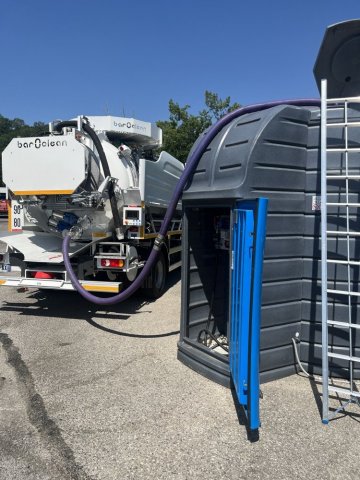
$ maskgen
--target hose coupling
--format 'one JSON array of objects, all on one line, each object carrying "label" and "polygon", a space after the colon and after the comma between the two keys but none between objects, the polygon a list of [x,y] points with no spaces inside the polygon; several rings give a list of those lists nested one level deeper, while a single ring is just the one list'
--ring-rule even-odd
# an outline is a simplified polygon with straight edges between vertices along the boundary
[{"label": "hose coupling", "polygon": [[154,241],[153,249],[159,251],[161,250],[162,246],[164,243],[165,238],[164,235],[158,234]]},{"label": "hose coupling", "polygon": [[118,240],[122,240],[124,238],[121,230],[119,227],[116,227],[115,230],[116,237]]}]

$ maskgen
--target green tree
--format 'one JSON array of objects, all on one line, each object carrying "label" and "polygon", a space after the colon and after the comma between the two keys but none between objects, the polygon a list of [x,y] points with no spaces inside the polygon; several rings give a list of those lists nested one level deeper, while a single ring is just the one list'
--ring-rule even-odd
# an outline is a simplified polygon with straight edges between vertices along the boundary
[{"label": "green tree", "polygon": [[163,131],[163,146],[162,148],[181,161],[185,162],[192,146],[200,134],[225,114],[241,106],[237,103],[231,104],[230,97],[226,97],[223,101],[217,94],[209,91],[205,91],[205,108],[196,115],[189,113],[190,105],[186,105],[182,107],[172,99],[169,102],[169,120],[162,121],[158,121],[157,124]]},{"label": "green tree", "polygon": [[205,91],[205,105],[207,106],[209,114],[212,116],[213,120],[218,120],[226,114],[232,111],[241,107],[239,103],[236,102],[232,104],[231,103],[230,95],[223,100],[215,93],[209,91]]}]

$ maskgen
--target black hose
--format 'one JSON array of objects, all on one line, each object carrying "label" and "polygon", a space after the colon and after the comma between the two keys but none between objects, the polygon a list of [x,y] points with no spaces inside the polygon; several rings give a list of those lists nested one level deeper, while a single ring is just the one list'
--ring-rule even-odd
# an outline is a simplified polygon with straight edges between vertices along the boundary
[{"label": "black hose", "polygon": [[[83,122],[82,129],[89,135],[93,142],[98,153],[103,170],[104,177],[111,177],[111,174],[107,159],[101,143],[95,131],[87,124]],[[120,231],[121,225],[121,220],[119,211],[117,206],[117,202],[114,190],[114,186],[113,182],[110,182],[108,188],[109,197],[114,224],[114,228],[117,235]],[[71,121],[64,121],[60,122],[54,126],[55,130],[59,132],[64,128],[68,127],[75,128],[78,126],[78,122],[70,120]]]}]

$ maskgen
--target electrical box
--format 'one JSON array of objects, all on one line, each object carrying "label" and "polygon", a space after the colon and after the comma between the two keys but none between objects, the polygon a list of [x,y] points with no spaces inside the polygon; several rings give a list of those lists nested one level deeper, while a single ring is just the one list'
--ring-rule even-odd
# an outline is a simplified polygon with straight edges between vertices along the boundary
[{"label": "electrical box", "polygon": [[136,226],[138,227],[143,225],[144,223],[144,211],[142,207],[124,207],[123,212],[123,224],[127,226]]}]

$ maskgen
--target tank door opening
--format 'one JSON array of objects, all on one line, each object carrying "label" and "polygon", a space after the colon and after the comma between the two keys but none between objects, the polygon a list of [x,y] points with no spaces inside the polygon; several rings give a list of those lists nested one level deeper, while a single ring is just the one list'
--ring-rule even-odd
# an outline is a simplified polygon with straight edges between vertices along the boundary
[{"label": "tank door opening", "polygon": [[208,378],[228,387],[234,386],[238,400],[248,417],[250,430],[259,428],[259,354],[261,297],[263,250],[265,237],[266,199],[259,199],[251,201],[243,201],[222,206],[185,206],[184,213],[182,307],[181,334],[178,346],[178,358],[184,363]]},{"label": "tank door opening", "polygon": [[[227,341],[229,309],[229,285],[230,215],[231,211],[229,207],[189,207],[185,209],[186,241],[183,237],[183,255],[185,254],[184,266],[186,279],[183,292],[186,298],[183,308],[184,320],[183,329],[186,340],[202,351],[209,351],[221,360],[223,356],[228,354]],[[218,346],[216,339],[220,343],[224,343],[224,348]]]}]

